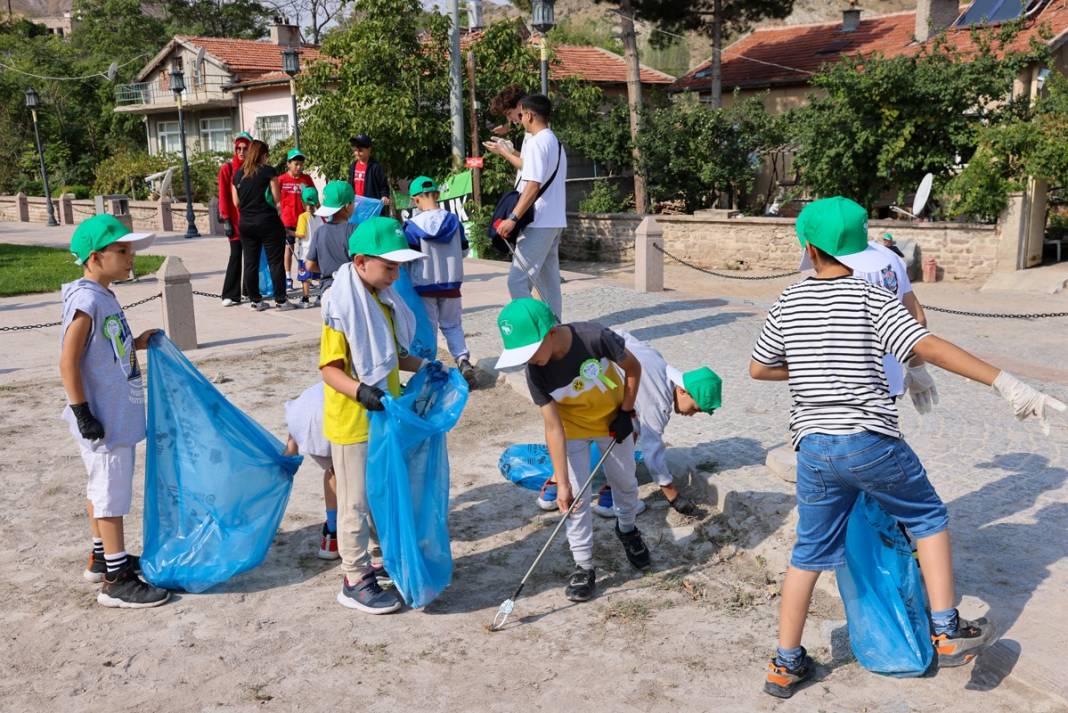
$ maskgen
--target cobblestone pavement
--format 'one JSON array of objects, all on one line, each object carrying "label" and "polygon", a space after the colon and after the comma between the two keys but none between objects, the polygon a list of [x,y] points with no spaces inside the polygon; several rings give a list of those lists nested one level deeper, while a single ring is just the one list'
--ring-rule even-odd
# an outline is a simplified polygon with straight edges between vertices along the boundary
[{"label": "cobblestone pavement", "polygon": [[[1068,689],[1054,669],[1068,634],[1068,624],[1056,624],[1068,581],[1068,461],[1068,419],[1060,418],[1047,439],[1034,422],[1017,423],[1006,404],[989,388],[934,369],[941,400],[934,413],[920,418],[906,398],[901,406],[903,433],[926,465],[931,479],[950,509],[961,609],[967,616],[988,612],[1005,633],[996,656],[1004,672],[1013,669],[1019,679],[1068,698]],[[784,443],[790,398],[784,384],[754,382],[747,374],[749,352],[762,323],[764,311],[781,285],[775,284],[749,299],[685,296],[675,293],[639,294],[622,287],[599,287],[566,297],[565,320],[591,319],[628,331],[659,349],[669,362],[683,369],[706,363],[724,378],[724,407],[712,417],[673,418],[666,435],[674,449],[692,449],[692,458],[717,462],[714,482],[742,482],[746,490],[774,493],[780,503],[793,494],[791,485],[775,478],[763,465],[766,450]],[[1068,336],[1068,320],[1028,321],[992,320],[930,314],[932,331],[1010,370],[1068,402],[1068,373],[1063,365]],[[473,353],[490,357],[500,351],[494,321],[496,309],[464,315]],[[769,541],[785,556],[791,533],[786,529]]]}]

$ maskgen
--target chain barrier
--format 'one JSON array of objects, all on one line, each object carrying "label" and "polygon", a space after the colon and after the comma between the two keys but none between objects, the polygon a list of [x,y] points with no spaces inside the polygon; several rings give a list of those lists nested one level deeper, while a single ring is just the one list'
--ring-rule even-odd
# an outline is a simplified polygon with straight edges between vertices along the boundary
[{"label": "chain barrier", "polygon": [[[935,312],[960,316],[983,318],[1018,319],[1032,320],[1039,319],[1068,317],[1068,312],[1032,313],[989,313],[958,310],[924,304],[923,309]],[[782,278],[801,274],[800,271],[761,276],[743,276],[720,273],[693,264],[668,252],[658,245],[654,244],[652,246],[666,256],[685,266],[700,272],[721,278],[743,280],[765,280]]]},{"label": "chain barrier", "polygon": [[222,294],[217,294],[201,291],[193,290],[192,294],[205,297],[216,299],[222,299]]},{"label": "chain barrier", "polygon": [[[0,326],[0,332],[12,332],[48,328],[62,325],[62,321],[43,323],[29,325],[7,326]],[[124,311],[133,308],[162,297],[162,293],[158,293],[148,297],[120,307]]]}]

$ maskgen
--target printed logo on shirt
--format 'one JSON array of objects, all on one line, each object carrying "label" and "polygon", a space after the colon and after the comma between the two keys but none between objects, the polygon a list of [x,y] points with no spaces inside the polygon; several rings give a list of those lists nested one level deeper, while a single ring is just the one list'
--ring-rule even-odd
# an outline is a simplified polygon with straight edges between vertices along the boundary
[{"label": "printed logo on shirt", "polygon": [[898,277],[892,266],[888,265],[881,272],[881,283],[887,290],[896,295],[898,290]]},{"label": "printed logo on shirt", "polygon": [[550,395],[556,402],[563,402],[575,399],[582,399],[587,395],[598,393],[604,393],[617,389],[617,384],[607,375],[615,370],[607,358],[595,359],[591,358],[580,364],[580,374],[565,386],[553,390]]},{"label": "printed logo on shirt", "polygon": [[128,381],[140,380],[141,374],[134,347],[134,341],[132,333],[123,315],[110,315],[103,320],[101,328],[102,335],[111,345],[116,361],[123,370]]}]

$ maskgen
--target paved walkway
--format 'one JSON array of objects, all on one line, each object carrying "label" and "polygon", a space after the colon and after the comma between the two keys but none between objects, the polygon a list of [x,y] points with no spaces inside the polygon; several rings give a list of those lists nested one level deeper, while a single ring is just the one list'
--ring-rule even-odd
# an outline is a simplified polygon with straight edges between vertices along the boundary
[{"label": "paved walkway", "polygon": [[[989,389],[942,372],[934,373],[942,399],[935,412],[921,419],[906,400],[902,407],[902,426],[951,512],[959,591],[965,616],[989,612],[1006,633],[994,653],[973,674],[973,685],[993,687],[1008,675],[1068,701],[1068,685],[1059,670],[1068,626],[1060,617],[1068,585],[1068,419],[1059,420],[1047,439],[1034,423],[1016,423],[1006,404]],[[768,304],[785,281],[740,286],[672,269],[666,283],[686,290],[643,295],[635,293],[609,273],[598,277],[571,273],[565,288],[565,319],[594,319],[650,342],[680,369],[707,363],[724,378],[724,407],[712,417],[675,418],[666,432],[673,456],[694,463],[717,462],[710,482],[737,525],[754,533],[747,543],[774,568],[785,561],[791,537],[792,486],[777,478],[763,465],[766,451],[784,443],[790,395],[784,385],[755,382],[747,377],[747,358]],[[934,331],[1040,385],[1068,402],[1068,319],[1037,321],[982,319],[930,314]],[[317,311],[254,314],[243,308],[224,309],[214,300],[196,299],[201,348],[191,355],[243,352],[297,339],[314,340],[319,332]],[[489,365],[500,349],[494,318],[506,297],[504,264],[469,260],[464,313],[465,327],[475,360]],[[0,382],[55,377],[57,334],[55,329],[5,335],[0,350]],[[923,301],[996,311],[1061,311],[1064,297],[980,296],[975,286],[921,285],[916,290]],[[179,255],[194,275],[194,288],[214,292],[220,288],[227,247],[219,237],[190,240],[168,235],[149,252]],[[0,326],[58,319],[58,294],[0,299]],[[64,245],[68,235],[61,229],[27,231],[0,223],[0,241]],[[124,304],[159,290],[152,279],[116,288]],[[153,303],[130,311],[135,330],[159,323]]]}]

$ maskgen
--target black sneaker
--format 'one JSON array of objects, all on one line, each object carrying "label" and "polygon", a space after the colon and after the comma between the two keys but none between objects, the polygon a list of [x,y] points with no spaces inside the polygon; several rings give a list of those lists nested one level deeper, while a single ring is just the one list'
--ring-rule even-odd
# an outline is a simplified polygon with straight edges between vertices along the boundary
[{"label": "black sneaker", "polygon": [[629,532],[624,533],[619,529],[618,520],[615,526],[615,531],[617,536],[623,544],[626,556],[629,562],[635,567],[639,569],[644,569],[650,566],[651,562],[649,552],[643,540],[640,532],[636,527]]},{"label": "black sneaker", "polygon": [[373,569],[369,568],[356,583],[350,585],[347,578],[343,578],[343,586],[337,597],[338,603],[345,607],[355,609],[371,614],[386,614],[395,612],[401,608],[402,602],[395,593],[384,591],[378,583]]},{"label": "black sneaker", "polygon": [[961,666],[970,662],[986,647],[995,640],[997,635],[996,626],[985,618],[974,620],[959,619],[958,630],[952,634],[931,635],[932,643],[938,656],[938,667],[954,667]]},{"label": "black sneaker", "polygon": [[[103,555],[97,555],[91,552],[86,568],[83,572],[83,575],[86,580],[93,583],[102,583],[107,572],[106,560]],[[127,555],[127,564],[132,566],[135,574],[141,575],[141,565],[138,557],[134,555]]]},{"label": "black sneaker", "polygon": [[458,360],[457,364],[462,376],[467,383],[470,389],[475,389],[477,386],[477,371],[471,363],[468,357],[462,357]]},{"label": "black sneaker", "polygon": [[106,607],[119,608],[147,608],[159,606],[168,601],[170,597],[170,592],[164,589],[153,586],[144,582],[138,578],[132,566],[128,563],[115,573],[105,574],[102,586],[97,598],[99,604]]},{"label": "black sneaker", "polygon": [[587,569],[577,566],[569,577],[568,583],[565,589],[565,595],[570,601],[577,602],[585,602],[592,598],[595,590],[596,575],[593,568]]},{"label": "black sneaker", "polygon": [[811,677],[814,662],[802,646],[802,656],[798,665],[792,668],[778,665],[774,656],[769,663],[763,690],[770,695],[780,698],[790,698],[796,691],[799,686]]}]

